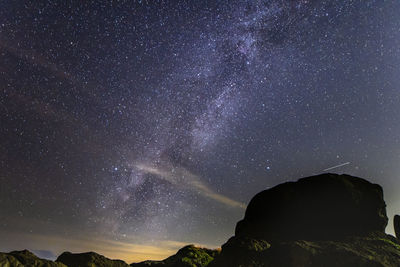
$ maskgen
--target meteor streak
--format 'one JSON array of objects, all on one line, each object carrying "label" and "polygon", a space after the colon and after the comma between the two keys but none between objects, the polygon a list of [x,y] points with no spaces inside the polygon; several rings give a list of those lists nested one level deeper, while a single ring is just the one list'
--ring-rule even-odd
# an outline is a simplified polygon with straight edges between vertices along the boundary
[{"label": "meteor streak", "polygon": [[332,167],[330,167],[326,169],[322,170],[323,172],[331,170],[337,168],[348,165],[349,163],[350,165],[350,162],[346,162]]}]

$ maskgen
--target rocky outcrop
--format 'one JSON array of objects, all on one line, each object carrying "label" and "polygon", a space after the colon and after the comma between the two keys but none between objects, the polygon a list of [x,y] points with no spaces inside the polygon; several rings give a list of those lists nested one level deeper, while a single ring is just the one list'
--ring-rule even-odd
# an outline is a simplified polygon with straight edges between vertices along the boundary
[{"label": "rocky outcrop", "polygon": [[280,266],[295,267],[340,266],[344,267],[357,266],[400,266],[400,241],[392,236],[385,234],[384,230],[387,224],[387,218],[382,188],[363,179],[347,175],[323,174],[322,175],[304,178],[294,182],[285,183],[259,193],[252,199],[247,208],[244,219],[237,224],[235,236],[222,246],[221,254],[208,266],[213,267],[253,267],[257,266],[272,267]]},{"label": "rocky outcrop", "polygon": [[214,250],[203,248],[196,247],[193,245],[189,245],[180,249],[176,254],[169,257],[164,260],[160,261],[146,261],[139,263],[134,263],[130,265],[133,267],[157,267],[161,266],[166,267],[203,267],[207,266],[219,254],[219,250]]},{"label": "rocky outcrop", "polygon": [[393,224],[396,237],[399,239],[400,239],[400,217],[399,215],[395,215],[393,220]]},{"label": "rocky outcrop", "polygon": [[22,267],[26,266],[35,267],[66,267],[64,264],[51,261],[39,258],[28,250],[25,250],[21,251],[15,251],[8,253],[0,253],[0,266],[9,267]]},{"label": "rocky outcrop", "polygon": [[379,267],[400,266],[400,245],[398,240],[392,236],[377,232],[361,237],[350,237],[337,241],[309,241],[301,240],[276,242],[270,245],[267,241],[250,239],[242,237],[233,237],[227,243],[223,245],[221,255],[208,267],[253,267],[318,267],[322,266],[327,267]]},{"label": "rocky outcrop", "polygon": [[324,174],[301,179],[296,182],[288,182],[261,192],[252,199],[247,208],[244,219],[238,223],[235,231],[235,235],[268,240],[333,240],[342,238],[347,236],[362,235],[375,231],[384,232],[388,220],[385,207],[382,188],[363,179],[347,175]]},{"label": "rocky outcrop", "polygon": [[56,262],[59,262],[71,267],[128,267],[128,264],[121,260],[112,260],[94,252],[80,253],[76,253],[64,252],[57,258]]}]

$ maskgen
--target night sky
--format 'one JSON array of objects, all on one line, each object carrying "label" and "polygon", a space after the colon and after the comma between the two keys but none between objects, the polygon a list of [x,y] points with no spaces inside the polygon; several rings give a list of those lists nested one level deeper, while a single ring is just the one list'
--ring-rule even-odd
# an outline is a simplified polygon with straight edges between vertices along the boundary
[{"label": "night sky", "polygon": [[335,166],[342,165],[327,171],[359,176],[383,185],[390,221],[387,231],[393,233],[391,222],[394,213],[400,212],[400,1],[358,0],[315,1],[311,0],[227,1],[6,1],[0,4],[0,252],[28,248],[43,257],[53,258],[63,251],[96,251],[108,257],[132,261],[165,258],[187,243],[193,243],[209,247],[219,247],[233,234],[236,222],[243,218],[246,205],[256,193],[283,182],[320,173]]}]

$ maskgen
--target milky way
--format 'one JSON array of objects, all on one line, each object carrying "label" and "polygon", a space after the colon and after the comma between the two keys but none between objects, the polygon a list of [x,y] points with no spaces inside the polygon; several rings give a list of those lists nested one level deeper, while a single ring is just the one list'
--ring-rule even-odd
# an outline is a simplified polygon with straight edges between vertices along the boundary
[{"label": "milky way", "polygon": [[48,250],[55,255],[65,250],[94,250],[129,261],[165,257],[185,243],[196,243],[211,247],[221,246],[234,232],[235,223],[243,217],[245,206],[254,194],[282,182],[317,173],[331,166],[340,166],[334,170],[362,177],[383,185],[390,215],[400,210],[398,198],[400,146],[400,79],[400,3],[396,1],[360,0],[349,1],[272,0],[268,1],[103,1],[36,2],[4,1],[0,4],[0,183],[0,231],[8,241],[0,243],[0,250],[23,249]]}]

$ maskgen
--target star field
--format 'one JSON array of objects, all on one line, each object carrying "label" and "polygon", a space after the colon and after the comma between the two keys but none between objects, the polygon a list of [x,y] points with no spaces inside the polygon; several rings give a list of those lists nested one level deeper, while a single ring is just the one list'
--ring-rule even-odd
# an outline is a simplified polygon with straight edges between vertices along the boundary
[{"label": "star field", "polygon": [[0,6],[0,233],[6,241],[0,243],[0,251],[20,249],[47,250],[56,255],[65,250],[80,251],[95,250],[107,256],[132,261],[167,257],[184,244],[195,243],[217,248],[233,234],[236,222],[243,217],[245,208],[251,197],[260,191],[286,181],[319,173],[332,167],[347,163],[333,170],[366,178],[383,186],[390,217],[399,212],[400,137],[400,79],[400,5],[397,1],[361,0],[347,1],[272,0],[268,1],[61,1],[3,1]]}]

